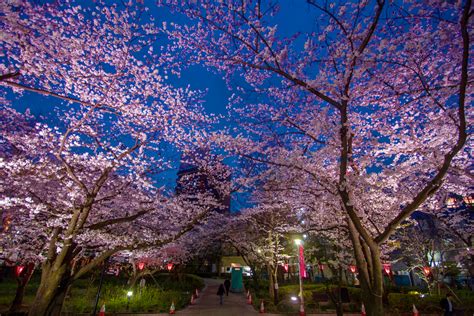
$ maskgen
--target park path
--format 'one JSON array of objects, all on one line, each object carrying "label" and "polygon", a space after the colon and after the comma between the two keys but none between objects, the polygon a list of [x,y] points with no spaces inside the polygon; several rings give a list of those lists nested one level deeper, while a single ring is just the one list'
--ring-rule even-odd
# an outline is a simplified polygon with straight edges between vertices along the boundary
[{"label": "park path", "polygon": [[206,288],[205,287],[197,300],[195,305],[192,305],[176,313],[177,315],[196,316],[200,315],[213,316],[235,316],[256,315],[259,313],[253,309],[253,307],[247,304],[245,295],[242,293],[229,293],[229,296],[224,296],[223,306],[219,304],[219,296],[216,295],[219,285],[222,284],[224,280],[214,279],[205,279]]},{"label": "park path", "polygon": [[[190,305],[186,308],[180,311],[176,311],[176,315],[191,316],[238,316],[257,315],[259,314],[251,305],[247,304],[246,298],[244,293],[229,293],[229,296],[224,296],[223,306],[219,304],[219,298],[216,294],[219,286],[225,280],[215,279],[204,279],[205,287],[195,302],[195,305]],[[118,314],[121,316],[134,316],[138,315],[143,316],[164,316],[170,314],[164,313],[158,314]],[[307,314],[307,316],[336,316],[336,314]],[[284,316],[280,314],[273,314],[265,313],[264,316]],[[356,314],[344,314],[348,316],[356,316],[361,315],[358,313]]]}]

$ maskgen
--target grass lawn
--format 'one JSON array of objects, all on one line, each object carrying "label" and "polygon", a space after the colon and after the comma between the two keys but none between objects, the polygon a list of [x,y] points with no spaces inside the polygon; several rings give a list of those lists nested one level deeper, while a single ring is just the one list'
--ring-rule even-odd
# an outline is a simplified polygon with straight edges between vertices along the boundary
[{"label": "grass lawn", "polygon": [[[108,312],[123,312],[127,311],[127,291],[133,290],[133,294],[128,305],[128,310],[132,312],[167,312],[173,300],[177,309],[184,307],[189,303],[192,292],[197,288],[201,289],[205,285],[202,279],[193,275],[184,275],[179,281],[174,275],[166,274],[155,274],[154,278],[146,277],[146,286],[140,290],[138,284],[132,289],[127,285],[127,279],[113,276],[106,276],[103,283],[99,305],[105,303]],[[93,309],[97,292],[99,282],[97,277],[91,276],[88,278],[81,279],[74,283],[66,300],[63,309],[64,312],[73,313],[91,313]],[[16,282],[13,277],[9,277],[0,282],[0,313],[6,312],[15,294],[16,288]],[[32,303],[37,288],[39,284],[40,275],[37,273],[33,277],[27,287],[24,299],[24,311],[28,310],[28,305]]]},{"label": "grass lawn", "polygon": [[[424,291],[420,290],[420,293],[399,293],[392,291],[388,294],[385,304],[385,309],[387,314],[394,315],[409,314],[412,310],[413,303],[423,313],[442,313],[441,307],[439,302],[444,295],[428,294],[420,295]],[[279,290],[279,301],[277,305],[270,299],[268,291],[268,283],[264,281],[261,282],[259,290],[254,288],[251,281],[247,280],[246,288],[251,290],[253,298],[254,307],[258,310],[260,304],[260,300],[264,300],[266,309],[270,312],[289,314],[293,314],[298,312],[299,306],[298,302],[290,300],[292,296],[296,297],[299,292],[299,284],[284,285],[280,285]],[[319,283],[315,284],[311,283],[304,283],[304,299],[306,312],[313,313],[318,313],[336,310],[331,301],[322,302],[314,300],[314,297],[327,292],[326,285]],[[455,309],[463,311],[465,315],[473,315],[474,309],[474,292],[467,290],[456,290],[456,295],[460,299],[455,301]],[[348,312],[360,312],[361,302],[361,292],[360,288],[348,286],[347,288],[350,299],[350,303],[343,304],[344,310]],[[335,290],[336,285],[330,285],[330,291]],[[322,299],[320,295],[318,299]]]}]

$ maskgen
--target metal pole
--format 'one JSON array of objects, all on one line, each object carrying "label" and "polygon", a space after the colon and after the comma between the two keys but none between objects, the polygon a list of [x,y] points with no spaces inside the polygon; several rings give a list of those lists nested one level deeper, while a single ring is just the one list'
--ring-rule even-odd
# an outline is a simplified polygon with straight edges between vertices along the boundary
[{"label": "metal pole", "polygon": [[100,294],[103,282],[105,272],[107,264],[108,258],[104,261],[104,263],[103,268],[101,274],[100,281],[98,289],[96,296],[95,304],[93,314],[95,316],[97,312],[98,303],[99,303]]},{"label": "metal pole", "polygon": [[300,253],[300,245],[297,245],[298,264],[298,272],[299,278],[300,296],[300,304],[303,305],[304,305],[304,300],[303,289],[301,273]]}]

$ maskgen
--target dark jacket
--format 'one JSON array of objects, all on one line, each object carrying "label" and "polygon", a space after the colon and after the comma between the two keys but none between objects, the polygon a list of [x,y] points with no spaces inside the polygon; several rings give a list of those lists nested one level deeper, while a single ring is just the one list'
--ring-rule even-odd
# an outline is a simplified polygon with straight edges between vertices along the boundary
[{"label": "dark jacket", "polygon": [[221,296],[224,295],[225,291],[224,286],[222,283],[219,287],[218,292],[217,290],[217,295]]},{"label": "dark jacket", "polygon": [[449,311],[449,304],[447,298],[443,298],[440,302],[441,307],[442,307],[445,312],[445,315],[452,315],[454,310],[454,305],[452,300],[450,298],[451,306],[451,311]]},{"label": "dark jacket", "polygon": [[224,282],[224,285],[226,289],[229,289],[231,285],[231,284],[230,280],[226,279]]}]

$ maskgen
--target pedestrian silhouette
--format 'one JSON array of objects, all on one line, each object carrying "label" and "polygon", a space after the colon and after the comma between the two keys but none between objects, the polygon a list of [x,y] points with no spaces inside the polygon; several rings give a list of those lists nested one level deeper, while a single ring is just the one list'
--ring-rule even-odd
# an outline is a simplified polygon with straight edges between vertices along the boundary
[{"label": "pedestrian silhouette", "polygon": [[441,300],[440,304],[444,311],[444,315],[447,316],[455,315],[454,314],[454,308],[453,306],[452,295],[450,293],[446,294],[446,297]]},{"label": "pedestrian silhouette", "polygon": [[224,281],[225,291],[226,289],[226,293],[227,297],[229,295],[229,291],[230,289],[231,283],[229,279],[227,279]]},{"label": "pedestrian silhouette", "polygon": [[223,303],[223,296],[225,292],[225,289],[223,284],[220,284],[219,288],[217,292],[217,296],[218,294],[220,298],[220,305],[224,304]]}]

